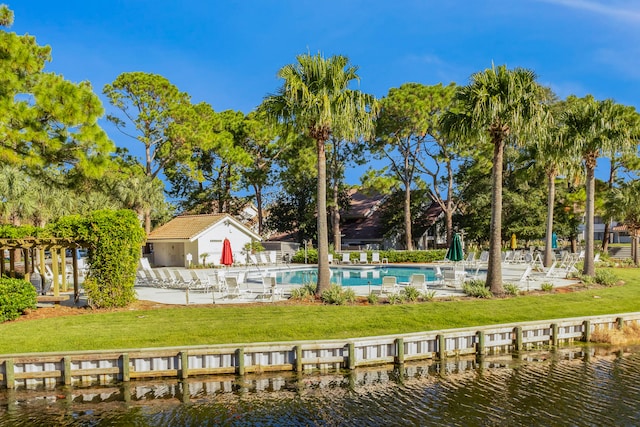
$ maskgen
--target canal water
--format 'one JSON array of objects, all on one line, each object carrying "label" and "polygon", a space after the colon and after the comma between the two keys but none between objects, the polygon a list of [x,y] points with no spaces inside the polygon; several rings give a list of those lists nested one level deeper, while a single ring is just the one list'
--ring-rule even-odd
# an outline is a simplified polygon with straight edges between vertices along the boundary
[{"label": "canal water", "polygon": [[489,356],[480,362],[472,358],[412,363],[402,366],[316,374],[266,374],[245,376],[193,378],[180,382],[165,381],[133,382],[116,386],[59,388],[52,390],[0,390],[0,426],[302,426],[636,426],[640,425],[640,347],[605,349],[594,347],[560,349],[552,352],[530,352],[518,355]]}]

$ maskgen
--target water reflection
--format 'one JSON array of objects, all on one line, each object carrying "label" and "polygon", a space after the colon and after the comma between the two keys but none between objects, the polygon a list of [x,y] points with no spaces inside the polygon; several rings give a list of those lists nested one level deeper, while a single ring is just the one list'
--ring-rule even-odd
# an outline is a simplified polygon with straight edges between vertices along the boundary
[{"label": "water reflection", "polygon": [[282,374],[265,374],[237,378],[233,376],[223,377],[191,378],[183,382],[149,381],[124,384],[119,387],[59,388],[51,390],[0,391],[0,426],[112,426],[117,425],[140,426],[279,425],[346,426],[416,425],[489,426],[534,425],[583,426],[640,425],[640,348],[620,349],[614,352],[588,347],[517,355],[490,356],[481,361],[473,359],[452,359],[442,362],[426,361],[402,366],[310,375]]}]

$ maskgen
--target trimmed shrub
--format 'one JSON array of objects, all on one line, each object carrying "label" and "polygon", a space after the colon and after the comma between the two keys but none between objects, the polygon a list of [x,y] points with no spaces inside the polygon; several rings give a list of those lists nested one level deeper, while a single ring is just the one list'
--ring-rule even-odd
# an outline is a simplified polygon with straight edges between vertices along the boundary
[{"label": "trimmed shrub", "polygon": [[434,300],[436,295],[436,291],[434,290],[427,290],[422,293],[422,298],[426,301],[432,301]]},{"label": "trimmed shrub", "polygon": [[516,296],[520,294],[520,290],[518,286],[512,283],[508,283],[503,286],[505,294],[509,295]]},{"label": "trimmed shrub", "polygon": [[350,288],[346,289],[339,285],[331,285],[330,289],[329,289],[321,293],[321,300],[327,304],[342,305],[355,302],[356,298],[355,292]]},{"label": "trimmed shrub", "polygon": [[83,284],[91,305],[97,307],[123,307],[136,300],[134,286],[137,266],[140,258],[140,250],[145,238],[145,234],[135,213],[130,210],[101,210],[90,213],[87,217],[73,216],[65,217],[53,224],[51,228],[57,237],[72,237],[89,249],[88,260],[90,270]]},{"label": "trimmed shrub", "polygon": [[550,292],[552,291],[554,287],[553,283],[546,282],[541,284],[541,290],[545,292]]},{"label": "trimmed shrub", "polygon": [[618,278],[612,271],[608,270],[597,270],[595,276],[595,282],[604,286],[610,287],[614,285],[618,282]]},{"label": "trimmed shrub", "polygon": [[463,292],[468,296],[480,298],[492,298],[493,294],[490,291],[486,286],[485,282],[481,280],[471,280],[463,284]]},{"label": "trimmed shrub", "polygon": [[[387,258],[389,263],[428,263],[443,260],[446,253],[446,249],[439,249],[437,250],[429,250],[399,251],[392,250],[370,251],[365,251],[368,255],[368,259],[371,259],[371,252],[380,252],[380,259]],[[307,248],[307,263],[313,264],[317,263],[318,257],[317,249],[313,248]],[[293,263],[304,263],[304,249],[299,249],[292,258]],[[359,251],[355,251],[350,254],[351,262],[359,260]],[[334,260],[338,261],[342,258],[334,253]]]},{"label": "trimmed shrub", "polygon": [[368,296],[367,299],[368,303],[373,305],[378,303],[379,299],[379,295],[375,293],[371,292]]},{"label": "trimmed shrub", "polygon": [[0,322],[3,322],[16,319],[27,309],[35,309],[37,301],[37,294],[33,285],[27,281],[19,279],[14,279],[2,278],[0,281]]},{"label": "trimmed shrub", "polygon": [[402,294],[398,293],[396,293],[388,296],[388,301],[390,305],[400,304],[404,302],[404,298]]},{"label": "trimmed shrub", "polygon": [[291,299],[301,301],[311,301],[315,300],[315,294],[316,284],[308,283],[303,285],[303,286],[299,288],[295,288],[291,290]]},{"label": "trimmed shrub", "polygon": [[420,291],[416,288],[412,286],[406,286],[402,291],[404,297],[407,301],[412,302],[416,302],[418,299],[420,295]]}]

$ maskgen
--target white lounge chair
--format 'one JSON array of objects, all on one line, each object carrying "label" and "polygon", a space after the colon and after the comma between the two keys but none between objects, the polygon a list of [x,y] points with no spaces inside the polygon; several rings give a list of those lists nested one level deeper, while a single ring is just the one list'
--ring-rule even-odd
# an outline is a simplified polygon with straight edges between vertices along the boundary
[{"label": "white lounge chair", "polygon": [[350,253],[346,252],[342,254],[342,258],[341,263],[344,264],[351,264],[350,257]]},{"label": "white lounge chair", "polygon": [[276,251],[269,251],[269,253],[268,255],[270,264],[275,265],[277,265],[277,260]]},{"label": "white lounge chair", "polygon": [[262,252],[258,253],[260,264],[264,265],[268,265],[269,264],[269,260],[267,258],[266,254]]},{"label": "white lounge chair", "polygon": [[235,297],[238,298],[244,294],[247,294],[250,290],[242,289],[241,288],[237,278],[233,276],[226,276],[225,281],[227,290],[226,291],[226,297],[231,298]]},{"label": "white lounge chair", "polygon": [[412,274],[410,277],[410,281],[408,282],[408,286],[411,286],[419,290],[426,291],[427,289],[427,285],[426,278],[425,274]]},{"label": "white lounge chair", "polygon": [[179,269],[178,272],[178,278],[180,281],[182,286],[186,288],[191,289],[195,287],[196,281],[190,271],[186,269]]},{"label": "white lounge chair", "polygon": [[397,278],[394,276],[383,276],[380,290],[379,294],[392,295],[397,294],[398,290]]},{"label": "white lounge chair", "polygon": [[466,275],[466,271],[458,271],[454,269],[447,269],[443,271],[443,281],[447,287],[458,288],[461,286],[464,281]]},{"label": "white lounge chair", "polygon": [[269,297],[273,301],[276,295],[281,295],[281,289],[277,285],[276,277],[270,276],[265,276],[262,278],[263,284],[263,291],[262,298]]},{"label": "white lounge chair", "polygon": [[372,257],[371,264],[380,264],[381,262],[380,257],[380,253],[378,252],[372,252]]},{"label": "white lounge chair", "polygon": [[522,286],[526,284],[527,290],[528,291],[530,287],[530,282],[535,280],[532,276],[532,266],[527,266],[527,267],[522,275],[519,280],[519,285]]},{"label": "white lounge chair", "polygon": [[470,251],[467,256],[467,257],[464,261],[464,265],[470,267],[475,266],[476,264],[475,256],[475,252],[471,251]]},{"label": "white lounge chair", "polygon": [[368,264],[368,257],[366,252],[362,252],[360,253],[359,262],[361,264]]},{"label": "white lounge chair", "polygon": [[333,264],[334,260],[333,258],[333,254],[329,253],[328,256],[328,262],[329,264]]}]

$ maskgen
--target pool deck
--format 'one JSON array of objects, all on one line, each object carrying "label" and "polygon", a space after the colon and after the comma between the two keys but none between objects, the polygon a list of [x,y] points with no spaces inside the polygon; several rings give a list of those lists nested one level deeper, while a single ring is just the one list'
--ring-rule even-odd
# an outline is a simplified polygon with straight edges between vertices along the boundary
[{"label": "pool deck", "polygon": [[[315,267],[315,265],[292,264],[258,268],[254,267],[229,268],[228,273],[243,271],[247,273],[248,280],[242,286],[243,291],[240,296],[229,297],[221,292],[205,292],[192,290],[187,292],[183,289],[173,289],[143,286],[136,286],[135,290],[139,300],[146,300],[166,304],[191,305],[210,304],[267,303],[288,298],[292,288],[299,287],[299,285],[278,285],[282,295],[273,297],[264,294],[262,282],[259,278],[262,274],[271,274],[290,269]],[[555,288],[568,286],[577,283],[577,279],[566,279],[555,277],[547,277],[544,272],[533,271],[530,276],[530,280],[520,283],[520,279],[527,268],[527,264],[503,264],[502,272],[503,278],[503,283],[512,283],[517,285],[524,291],[541,289],[542,283],[552,283]],[[454,287],[440,285],[427,288],[435,292],[435,298],[447,298],[464,296],[460,286]],[[440,263],[438,264],[389,264],[389,266],[412,267],[431,267],[440,266],[443,270],[452,268],[453,264]],[[358,296],[368,296],[371,291],[380,290],[380,285],[352,287]],[[371,268],[371,264],[365,265],[351,264],[343,267],[356,268]],[[486,273],[480,272],[478,279],[486,278]],[[207,273],[214,273],[215,269],[209,269]],[[175,271],[180,268],[170,268]],[[471,270],[471,267],[467,267],[467,271]]]}]

